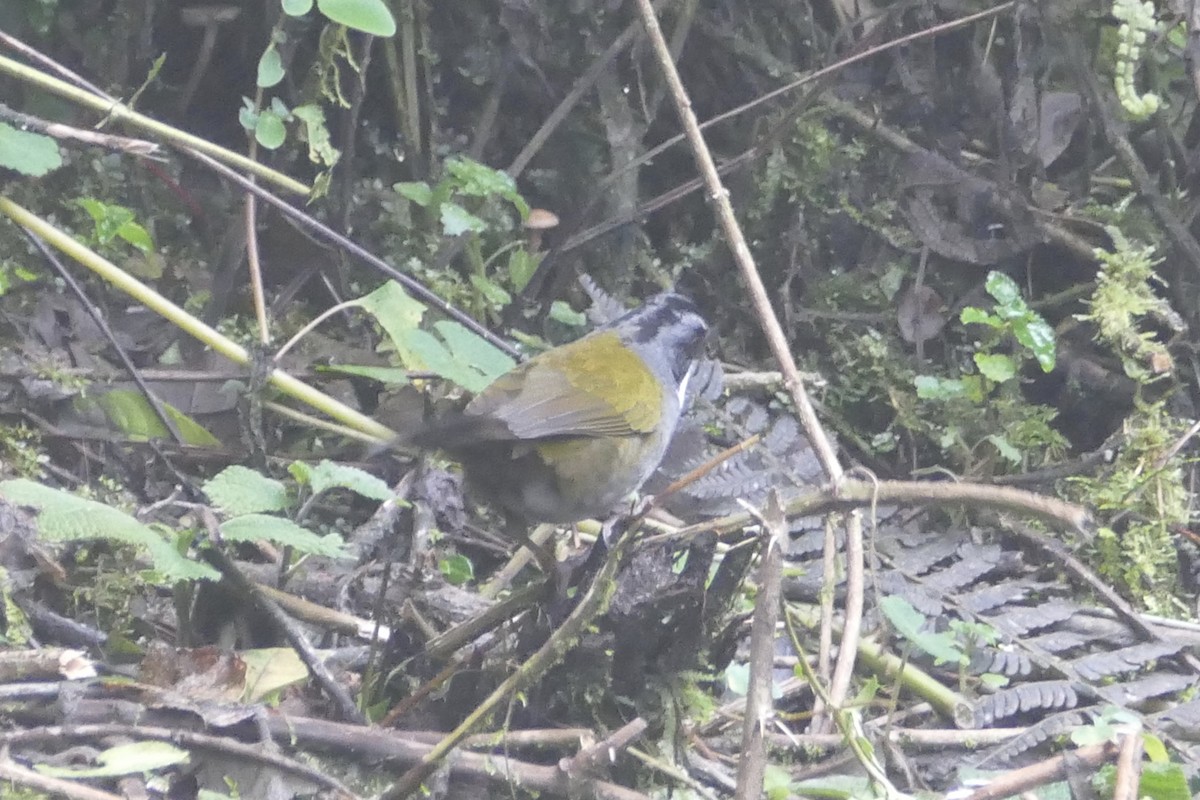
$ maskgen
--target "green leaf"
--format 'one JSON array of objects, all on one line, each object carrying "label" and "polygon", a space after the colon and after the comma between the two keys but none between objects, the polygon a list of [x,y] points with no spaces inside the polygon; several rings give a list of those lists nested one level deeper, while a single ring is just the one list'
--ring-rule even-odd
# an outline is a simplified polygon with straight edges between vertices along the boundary
[{"label": "green leaf", "polygon": [[0,167],[5,167],[30,177],[41,177],[62,166],[62,158],[56,140],[43,135],[20,130],[6,123],[0,123]]},{"label": "green leaf", "polygon": [[140,251],[144,253],[150,252],[154,247],[152,238],[148,230],[139,224],[133,221],[129,221],[119,227],[117,231],[117,236]]},{"label": "green leaf", "polygon": [[981,374],[995,383],[1004,383],[1014,378],[1016,374],[1016,364],[1013,359],[1004,354],[975,353],[973,359]]},{"label": "green leaf", "polygon": [[238,116],[239,124],[247,131],[254,131],[257,125],[259,113],[253,102],[250,98],[243,97],[243,106],[239,109]]},{"label": "green leaf", "polygon": [[293,647],[279,647],[277,648],[261,648],[238,651],[238,656],[245,665],[245,681],[241,701],[245,703],[253,703],[260,702],[283,689],[305,683],[308,678],[308,669]]},{"label": "green leaf", "polygon": [[884,596],[880,603],[880,608],[899,634],[934,658],[937,663],[946,663],[957,664],[966,656],[951,636],[925,630],[926,618],[921,614],[904,598],[894,595]]},{"label": "green leaf", "polygon": [[961,380],[963,395],[970,402],[978,405],[983,403],[991,384],[981,375],[966,375]]},{"label": "green leaf", "polygon": [[445,236],[458,236],[469,231],[476,232],[483,232],[488,228],[485,221],[469,212],[458,204],[451,202],[441,203],[440,212],[440,219]]},{"label": "green leaf", "polygon": [[374,315],[386,332],[404,366],[410,370],[419,370],[432,372],[473,392],[482,390],[498,375],[510,369],[515,363],[505,354],[456,322],[440,321],[433,326],[441,338],[417,327],[426,309],[425,305],[413,299],[396,282],[389,282],[358,301],[359,305]]},{"label": "green leaf", "polygon": [[132,211],[124,206],[113,203],[103,203],[95,198],[85,197],[76,201],[91,218],[92,229],[97,241],[104,245],[118,238],[128,241],[150,242],[150,234],[134,220]]},{"label": "green leaf", "polygon": [[1187,777],[1179,763],[1152,763],[1141,764],[1141,773],[1137,794],[1138,798],[1152,798],[1152,800],[1188,800],[1194,796],[1189,787]]},{"label": "green leaf", "polygon": [[473,565],[469,559],[460,554],[455,554],[441,560],[439,564],[439,570],[448,583],[455,586],[461,586],[465,585],[474,579]]},{"label": "green leaf", "polygon": [[1052,371],[1056,362],[1056,342],[1054,330],[1042,317],[1034,312],[1030,311],[1027,317],[1014,321],[1013,332],[1018,342],[1028,348],[1034,355],[1043,372],[1048,373]]},{"label": "green leaf", "polygon": [[792,791],[791,777],[787,770],[777,764],[769,763],[765,766],[764,775],[763,790],[769,800],[784,800],[793,796]]},{"label": "green leaf", "polygon": [[442,320],[434,324],[434,328],[446,343],[450,351],[456,360],[467,365],[481,373],[488,383],[516,366],[516,361],[509,355],[458,322],[451,320]]},{"label": "green leaf", "polygon": [[404,350],[413,354],[414,363],[407,365],[412,368],[428,370],[472,392],[479,392],[490,383],[490,379],[469,364],[459,361],[441,340],[424,330],[414,329],[404,333],[402,337]]},{"label": "green leaf", "polygon": [[264,514],[248,514],[225,521],[219,528],[222,538],[229,542],[241,541],[248,542],[264,540],[283,546],[290,547],[299,552],[334,558],[347,556],[342,540],[335,534],[321,536],[285,518]]},{"label": "green leaf", "polygon": [[302,462],[295,462],[290,469],[294,477],[309,484],[313,494],[319,494],[335,488],[343,488],[367,498],[384,501],[392,498],[392,492],[384,481],[358,468],[325,460],[312,467]]},{"label": "green leaf", "polygon": [[502,287],[484,275],[475,273],[470,276],[470,281],[472,285],[492,307],[503,307],[511,303],[511,295]]},{"label": "green leaf", "polygon": [[308,144],[308,153],[310,162],[332,168],[340,159],[341,152],[333,146],[327,124],[324,111],[319,105],[305,104],[292,109],[292,113],[303,125],[303,137]]},{"label": "green leaf", "polygon": [[517,209],[522,219],[528,218],[530,208],[518,191],[515,181],[505,172],[491,167],[463,156],[456,156],[446,160],[445,168],[458,192],[464,195],[479,197],[499,197],[509,200]]},{"label": "green leaf", "polygon": [[1009,678],[1004,675],[996,673],[986,672],[979,676],[980,683],[994,690],[1002,689],[1009,684]]},{"label": "green leaf", "polygon": [[281,55],[273,42],[266,47],[266,49],[260,58],[257,68],[256,84],[261,88],[269,88],[275,86],[283,80],[285,73]]},{"label": "green leaf", "polygon": [[369,294],[357,300],[356,304],[374,316],[396,349],[401,362],[410,368],[415,368],[416,356],[407,349],[404,340],[408,331],[418,326],[426,310],[426,306],[409,295],[400,284],[394,281],[388,281]]},{"label": "green leaf", "polygon": [[1022,455],[1020,450],[1012,445],[1005,436],[997,434],[993,434],[986,437],[997,449],[1001,456],[1011,463],[1018,464],[1022,462]]},{"label": "green leaf", "polygon": [[393,184],[393,189],[399,194],[414,203],[422,207],[429,207],[434,201],[433,192],[428,183],[421,181],[414,182],[400,182]]},{"label": "green leaf", "polygon": [[1002,321],[993,315],[979,308],[968,306],[963,309],[960,313],[960,321],[964,324],[982,324],[994,328],[998,328],[1002,326]]},{"label": "green leaf", "polygon": [[1070,734],[1071,741],[1079,746],[1091,746],[1116,740],[1116,730],[1107,720],[1098,719],[1090,725],[1083,726],[1073,729]]},{"label": "green leaf", "polygon": [[40,773],[51,777],[81,779],[92,778],[104,778],[140,774],[188,763],[190,759],[189,753],[167,742],[155,741],[141,741],[117,745],[96,754],[101,766],[89,767],[58,767],[46,765],[36,765],[35,769]]},{"label": "green leaf", "polygon": [[282,0],[282,9],[287,16],[298,17],[303,16],[311,11],[314,0]]},{"label": "green leaf", "polygon": [[1027,307],[1021,295],[1019,286],[1006,274],[996,271],[990,271],[985,284],[985,289],[995,300],[999,309],[1003,314],[1024,313]]},{"label": "green leaf", "polygon": [[744,697],[748,691],[750,672],[749,664],[737,662],[733,662],[728,665],[725,672],[725,678],[726,688],[733,693]]},{"label": "green leaf", "polygon": [[561,300],[552,301],[549,314],[550,318],[562,324],[577,328],[582,328],[587,324],[587,319],[584,313],[576,311],[567,303]]},{"label": "green leaf", "polygon": [[217,579],[219,572],[205,564],[186,558],[154,530],[121,511],[101,503],[22,479],[0,482],[0,494],[11,502],[39,510],[38,530],[47,540],[68,541],[103,539],[132,545],[145,550],[151,558],[154,568],[170,582],[200,579]]},{"label": "green leaf", "polygon": [[523,247],[518,247],[510,253],[507,266],[510,284],[516,292],[522,292],[535,273],[540,263],[540,258],[530,253]]},{"label": "green leaf", "polygon": [[1147,758],[1152,762],[1163,763],[1169,762],[1170,758],[1169,753],[1162,739],[1155,735],[1147,732],[1143,734],[1143,748]]},{"label": "green leaf", "polygon": [[335,22],[374,36],[391,37],[396,33],[396,22],[383,0],[317,0],[317,6],[321,13]]},{"label": "green leaf", "polygon": [[[144,441],[154,439],[170,439],[171,435],[144,395],[136,389],[113,389],[94,396],[80,396],[74,403],[77,410],[87,411],[91,407],[99,409],[112,426],[132,439]],[[197,446],[217,447],[221,442],[202,426],[172,406],[160,401],[163,410],[174,423],[185,443]]]},{"label": "green leaf", "polygon": [[252,469],[238,465],[231,465],[203,484],[202,488],[213,504],[229,515],[239,515],[270,511],[281,511],[289,507],[290,502],[286,488],[280,481],[267,477]]},{"label": "green leaf", "polygon": [[965,392],[962,381],[957,379],[940,378],[935,376],[919,375],[914,380],[917,396],[922,399],[947,399],[962,396]]},{"label": "green leaf", "polygon": [[819,798],[825,800],[861,800],[878,797],[870,779],[865,776],[831,774],[826,776],[799,781],[791,784],[792,797]]},{"label": "green leaf", "polygon": [[269,150],[274,150],[282,146],[286,139],[286,127],[282,117],[273,109],[264,109],[259,114],[254,128],[255,138],[260,145]]}]

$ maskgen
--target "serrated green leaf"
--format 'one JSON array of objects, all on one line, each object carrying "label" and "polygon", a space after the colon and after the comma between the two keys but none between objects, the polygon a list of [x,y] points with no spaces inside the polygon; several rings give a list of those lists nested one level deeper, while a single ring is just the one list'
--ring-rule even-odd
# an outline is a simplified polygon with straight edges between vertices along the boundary
[{"label": "serrated green leaf", "polygon": [[900,635],[934,658],[937,663],[958,664],[965,656],[960,647],[956,644],[951,636],[925,630],[926,618],[921,614],[905,599],[896,595],[884,596],[880,603],[880,608]]},{"label": "serrated green leaf", "polygon": [[965,392],[962,380],[941,378],[935,376],[921,375],[914,378],[914,384],[918,397],[922,399],[945,399],[962,396]]},{"label": "serrated green leaf", "polygon": [[[99,243],[108,245],[113,239],[130,235],[137,239],[136,229],[146,230],[136,223],[134,211],[121,205],[105,203],[94,198],[81,198],[77,202],[91,217],[94,224],[93,233]],[[150,238],[146,233],[145,238]]]},{"label": "serrated green leaf", "polygon": [[481,373],[488,383],[516,366],[516,361],[510,356],[458,322],[450,320],[442,320],[435,323],[434,328],[442,338],[456,360],[467,365]]},{"label": "serrated green leaf", "polygon": [[456,156],[446,160],[445,168],[456,190],[463,195],[479,197],[501,197],[510,201],[517,209],[522,219],[528,218],[529,207],[520,194],[512,177],[505,172],[491,167],[463,156]]},{"label": "serrated green leaf", "polygon": [[121,225],[117,232],[118,237],[142,252],[147,253],[154,249],[153,240],[148,230],[132,220]]},{"label": "serrated green leaf", "polygon": [[280,481],[267,477],[252,469],[238,465],[231,465],[203,484],[203,490],[212,503],[228,514],[233,515],[249,514],[267,511],[281,511],[289,507],[290,502],[286,488]]},{"label": "serrated green leaf", "polygon": [[1150,762],[1142,765],[1137,797],[1155,800],[1188,800],[1194,796],[1189,788],[1187,776],[1180,763]]},{"label": "serrated green leaf", "polygon": [[960,313],[960,321],[964,324],[981,324],[996,328],[1002,326],[1002,321],[993,315],[981,309],[971,306],[962,309]]},{"label": "serrated green leaf", "polygon": [[993,434],[986,437],[996,448],[1000,455],[1012,464],[1019,464],[1022,460],[1022,454],[1020,450],[1012,445],[1005,436],[997,434]]},{"label": "serrated green leaf", "polygon": [[336,488],[343,488],[370,499],[384,501],[392,498],[392,492],[384,481],[358,468],[324,460],[308,469],[307,481],[315,495]]},{"label": "serrated green leaf", "polygon": [[1018,341],[1032,352],[1043,372],[1048,373],[1052,371],[1056,362],[1056,342],[1054,330],[1041,316],[1031,311],[1027,317],[1014,321],[1013,332]]},{"label": "serrated green leaf", "polygon": [[1004,354],[976,353],[973,357],[974,362],[982,375],[996,383],[1005,383],[1016,376],[1016,364],[1013,359]]},{"label": "serrated green leaf", "polygon": [[62,166],[62,158],[55,139],[39,134],[20,130],[6,123],[0,123],[0,167],[5,167],[31,177],[41,177]]},{"label": "serrated green leaf", "polygon": [[410,369],[424,369],[414,365],[418,360],[416,355],[409,350],[405,342],[407,332],[418,327],[426,310],[426,305],[413,298],[396,281],[388,281],[367,295],[357,300],[356,304],[374,316],[390,340],[401,362]]},{"label": "serrated green leaf", "polygon": [[339,558],[347,555],[342,540],[335,534],[321,536],[285,518],[264,514],[248,514],[225,521],[219,528],[222,538],[227,541],[253,541],[264,540],[283,546],[291,547],[299,552],[334,558]]},{"label": "serrated green leaf", "polygon": [[1020,288],[1012,278],[1002,272],[990,271],[985,283],[985,289],[995,300],[999,310],[1006,313],[1023,312],[1026,306],[1020,292]]},{"label": "serrated green leaf", "polygon": [[422,207],[429,207],[433,202],[433,192],[428,183],[421,181],[413,182],[400,182],[393,185],[393,189],[399,194],[414,203]]},{"label": "serrated green leaf", "polygon": [[154,568],[170,582],[219,578],[219,573],[208,565],[185,558],[174,547],[155,531],[122,511],[100,503],[23,479],[0,482],[0,495],[14,503],[35,508],[40,512],[37,517],[39,533],[48,540],[65,541],[104,539],[131,545],[144,549],[151,558]]},{"label": "serrated green leaf", "polygon": [[41,764],[34,767],[39,773],[53,777],[78,779],[103,778],[140,774],[188,763],[190,759],[189,753],[167,742],[157,741],[143,741],[121,744],[100,752],[96,757],[101,765],[92,767],[59,767]]},{"label": "serrated green leaf", "polygon": [[487,223],[458,204],[451,202],[443,202],[440,207],[440,219],[444,235],[453,237],[469,232],[484,232],[487,228]]},{"label": "serrated green leaf", "polygon": [[482,390],[491,382],[489,378],[469,364],[458,360],[443,341],[426,331],[417,329],[406,332],[403,337],[404,349],[413,354],[415,361],[410,367],[427,370],[474,393]]},{"label": "serrated green leaf", "polygon": [[381,37],[392,37],[396,31],[396,24],[393,16],[383,0],[317,0],[317,6],[321,13],[335,22],[371,35]]}]

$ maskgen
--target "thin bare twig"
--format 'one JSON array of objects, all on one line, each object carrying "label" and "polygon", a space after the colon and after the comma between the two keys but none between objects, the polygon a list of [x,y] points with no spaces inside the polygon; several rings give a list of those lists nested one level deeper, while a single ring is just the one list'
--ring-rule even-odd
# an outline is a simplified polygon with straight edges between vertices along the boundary
[{"label": "thin bare twig", "polygon": [[782,606],[782,573],[789,542],[789,532],[777,492],[771,491],[763,510],[749,509],[762,523],[759,590],[752,622],[749,666],[750,670],[741,748],[742,758],[739,766],[736,794],[737,800],[750,800],[762,796],[767,758],[765,735],[774,715],[772,697],[776,626]]},{"label": "thin bare twig", "polygon": [[[640,15],[674,101],[688,140],[715,208],[718,221],[750,295],[757,319],[774,357],[784,376],[784,382],[808,438],[827,476],[837,484],[844,478],[844,471],[807,395],[784,331],[772,308],[768,294],[730,203],[728,190],[722,184],[716,165],[699,129],[699,125],[649,0],[637,0]],[[844,612],[844,634],[840,645],[830,693],[833,705],[840,706],[849,688],[863,608],[863,563],[847,558],[846,600]],[[847,552],[862,553],[862,520],[853,512],[847,519]]]}]

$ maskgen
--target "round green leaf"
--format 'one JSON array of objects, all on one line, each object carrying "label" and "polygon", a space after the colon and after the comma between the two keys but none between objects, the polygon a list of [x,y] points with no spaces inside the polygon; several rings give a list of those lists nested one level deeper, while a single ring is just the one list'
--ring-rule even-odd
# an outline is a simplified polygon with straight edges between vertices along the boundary
[{"label": "round green leaf", "polygon": [[316,0],[319,11],[332,21],[375,36],[390,37],[396,33],[396,23],[390,11],[382,0]]},{"label": "round green leaf", "polygon": [[262,88],[270,88],[281,82],[285,74],[281,55],[273,43],[267,47],[260,59],[257,70],[256,84]]},{"label": "round green leaf", "polygon": [[268,149],[273,150],[281,146],[286,138],[286,128],[283,121],[277,114],[270,110],[265,110],[259,115],[255,129],[255,137],[259,144]]},{"label": "round green leaf", "polygon": [[462,586],[474,579],[473,566],[469,559],[460,554],[455,554],[441,560],[439,564],[439,570],[448,583],[455,586]]},{"label": "round green leaf", "polygon": [[281,7],[285,14],[294,17],[300,17],[310,12],[313,6],[313,0],[282,0]]},{"label": "round green leaf", "polygon": [[975,353],[974,360],[976,365],[984,376],[995,383],[1003,383],[1012,379],[1016,373],[1016,364],[1009,356],[1002,354],[995,354]]},{"label": "round green leaf", "polygon": [[0,123],[0,167],[6,167],[28,176],[39,177],[61,166],[62,160],[57,144],[53,139],[42,135],[19,130],[5,123]]}]

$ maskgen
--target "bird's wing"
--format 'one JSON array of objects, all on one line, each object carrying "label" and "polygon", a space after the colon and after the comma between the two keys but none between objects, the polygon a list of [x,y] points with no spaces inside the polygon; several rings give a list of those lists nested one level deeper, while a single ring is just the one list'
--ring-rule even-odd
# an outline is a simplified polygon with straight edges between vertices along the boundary
[{"label": "bird's wing", "polygon": [[[657,425],[662,413],[662,389],[658,380],[639,357],[622,344],[615,333],[602,332],[542,354],[500,377],[469,404],[463,416],[500,422],[511,436],[502,438],[525,440],[565,436],[625,436],[649,432]],[[495,431],[501,426],[487,425],[482,427]]]}]

